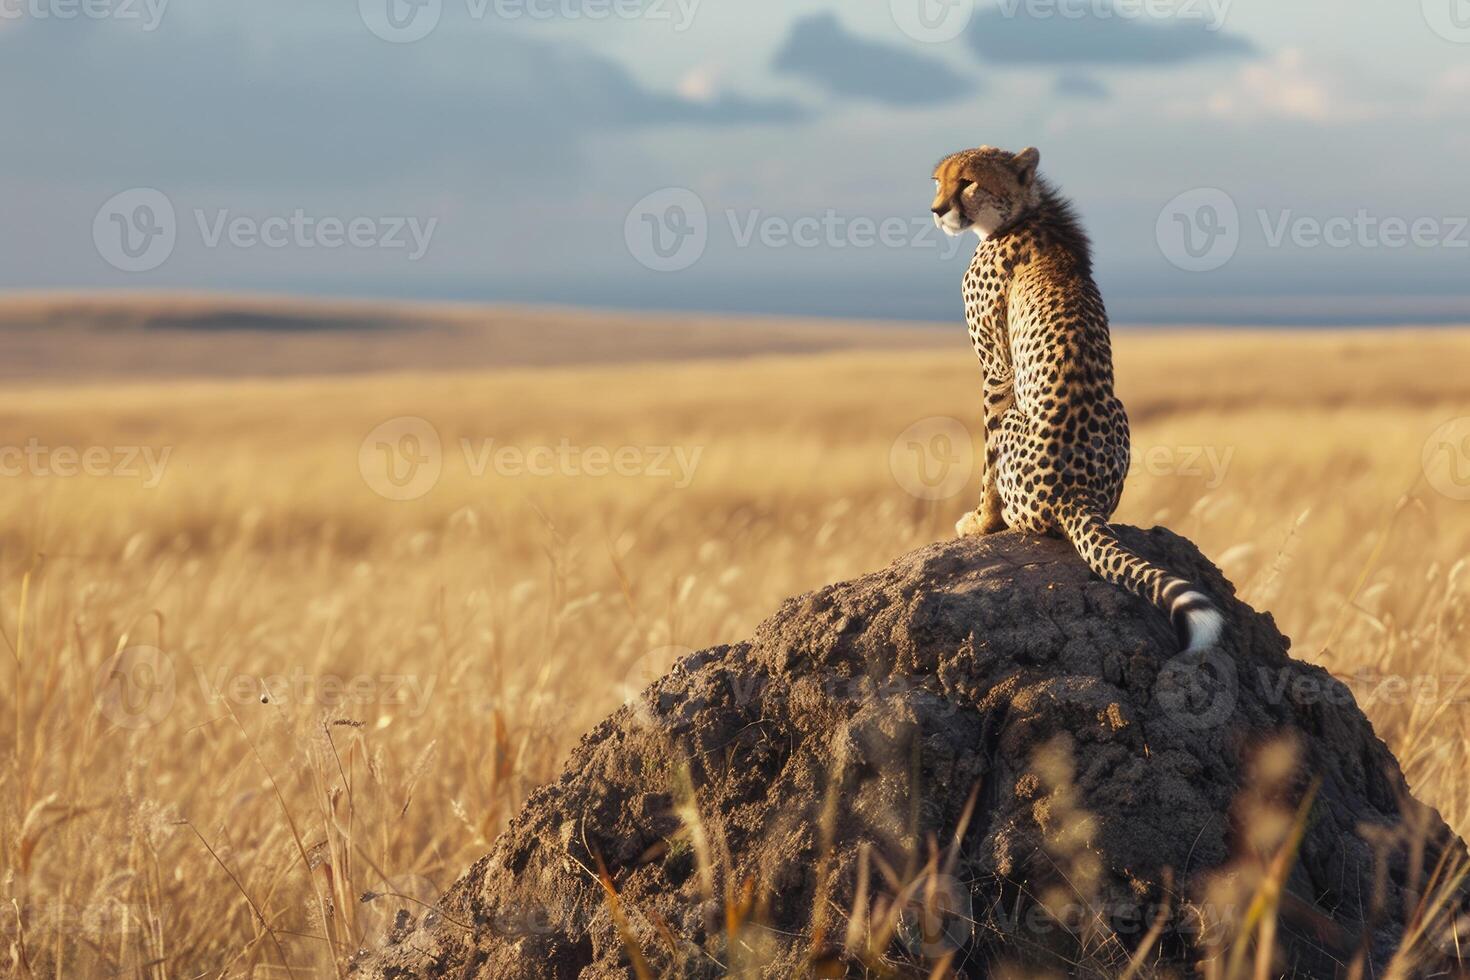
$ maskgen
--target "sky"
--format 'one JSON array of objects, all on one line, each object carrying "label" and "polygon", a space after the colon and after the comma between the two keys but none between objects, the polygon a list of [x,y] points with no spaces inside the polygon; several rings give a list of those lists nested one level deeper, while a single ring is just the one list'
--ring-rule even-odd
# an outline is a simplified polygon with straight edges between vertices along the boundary
[{"label": "sky", "polygon": [[930,222],[931,170],[941,156],[966,146],[1039,147],[1042,174],[1075,201],[1094,240],[1099,283],[1118,323],[1314,324],[1470,322],[1470,0],[828,0],[29,0],[0,0],[0,289],[198,289],[957,321],[961,277],[977,240],[944,238]]}]

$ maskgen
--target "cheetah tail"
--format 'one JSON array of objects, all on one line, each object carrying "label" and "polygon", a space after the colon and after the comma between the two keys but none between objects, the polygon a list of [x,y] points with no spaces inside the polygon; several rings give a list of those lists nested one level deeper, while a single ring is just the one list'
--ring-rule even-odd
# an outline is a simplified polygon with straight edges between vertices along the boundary
[{"label": "cheetah tail", "polygon": [[1166,613],[1185,646],[1184,652],[1194,652],[1217,645],[1226,623],[1222,614],[1198,586],[1151,563],[1127,547],[1119,538],[1114,528],[1098,514],[1084,506],[1062,507],[1058,516],[1067,537],[1092,570],[1106,581],[1120,586],[1152,603]]}]

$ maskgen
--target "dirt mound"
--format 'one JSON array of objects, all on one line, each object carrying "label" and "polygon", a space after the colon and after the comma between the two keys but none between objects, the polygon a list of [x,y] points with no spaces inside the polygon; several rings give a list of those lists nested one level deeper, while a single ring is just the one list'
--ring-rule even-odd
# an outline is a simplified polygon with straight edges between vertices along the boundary
[{"label": "dirt mound", "polygon": [[[1435,890],[1466,850],[1435,812],[1412,802],[1399,768],[1343,685],[1322,669],[1292,660],[1272,620],[1234,599],[1232,586],[1188,542],[1166,531],[1123,531],[1131,545],[1210,587],[1230,621],[1224,650],[1184,660],[1163,615],[1090,574],[1065,542],[1014,535],[942,543],[908,554],[883,571],[789,600],[745,642],[698,651],[582,739],[558,781],[536,792],[490,851],[426,914],[402,917],[385,947],[364,953],[356,977],[603,978],[635,976],[864,976],[995,975],[1004,964],[1036,974],[1118,976],[1137,958],[1140,976],[1186,976],[1203,955],[1253,955],[1241,938],[1274,930],[1278,974],[1331,978],[1360,956],[1381,976],[1416,913],[1425,935],[1402,955],[1441,963],[1455,946],[1444,930],[1465,903],[1459,887]],[[1284,885],[1262,920],[1251,909],[1277,879]]]}]

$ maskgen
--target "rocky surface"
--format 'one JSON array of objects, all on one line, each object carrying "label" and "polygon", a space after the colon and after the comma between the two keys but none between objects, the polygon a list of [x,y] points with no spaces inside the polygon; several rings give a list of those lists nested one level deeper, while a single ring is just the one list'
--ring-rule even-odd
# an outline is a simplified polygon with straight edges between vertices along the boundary
[{"label": "rocky surface", "polygon": [[[1293,658],[1270,616],[1252,611],[1189,542],[1164,530],[1123,530],[1134,546],[1210,587],[1228,616],[1225,647],[1185,661],[1161,613],[1092,576],[1063,541],[1011,534],[932,545],[872,574],[789,600],[746,641],[696,652],[582,739],[558,781],[535,792],[512,825],[428,914],[403,918],[385,945],[359,956],[355,977],[562,978],[768,976],[1120,976],[1136,958],[1136,976],[1185,976],[1250,932],[1249,904],[1274,874],[1285,881],[1276,917],[1275,975],[1345,976],[1356,957],[1381,976],[1439,859],[1464,860],[1465,849],[1435,812],[1414,803],[1396,763],[1340,681]],[[1416,972],[1447,967],[1442,921],[1410,951]]]}]

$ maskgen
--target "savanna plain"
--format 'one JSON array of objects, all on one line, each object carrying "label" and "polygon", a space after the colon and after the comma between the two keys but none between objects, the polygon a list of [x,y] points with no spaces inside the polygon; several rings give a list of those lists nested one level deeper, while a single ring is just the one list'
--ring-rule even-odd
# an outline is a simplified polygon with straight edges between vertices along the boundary
[{"label": "savanna plain", "polygon": [[[577,738],[689,650],[742,638],[785,597],[881,567],[901,553],[945,536],[979,491],[978,372],[959,326],[947,331],[880,331],[799,353],[755,334],[746,349],[658,353],[619,364],[449,364],[331,374],[311,363],[255,364],[248,378],[222,371],[39,371],[0,390],[0,709],[0,970],[33,977],[339,977],[351,953],[382,938],[400,908],[418,912],[482,854],[532,790],[552,779]],[[1470,331],[1135,330],[1115,336],[1119,388],[1133,422],[1134,464],[1116,521],[1167,526],[1197,542],[1256,608],[1272,612],[1299,656],[1343,679],[1403,766],[1412,788],[1462,835],[1470,833]],[[219,333],[241,350],[296,343],[262,333],[257,344],[231,326]],[[204,365],[210,342],[170,324]],[[309,342],[322,351],[355,341],[320,333]]]}]

